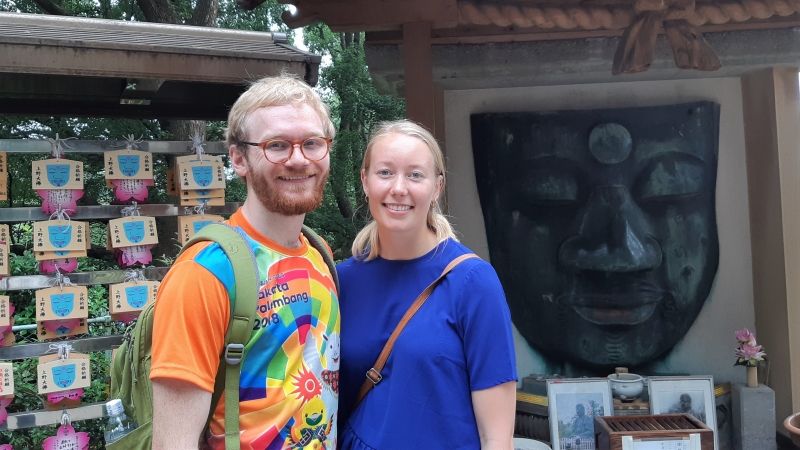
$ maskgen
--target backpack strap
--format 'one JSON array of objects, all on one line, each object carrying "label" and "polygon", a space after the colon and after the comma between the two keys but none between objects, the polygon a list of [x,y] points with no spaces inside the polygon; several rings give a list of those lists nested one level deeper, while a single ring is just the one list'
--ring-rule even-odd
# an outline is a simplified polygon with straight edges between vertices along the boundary
[{"label": "backpack strap", "polygon": [[220,397],[225,391],[225,450],[240,449],[239,418],[239,386],[241,363],[245,347],[251,335],[253,319],[256,313],[258,290],[258,274],[255,258],[250,247],[242,234],[231,226],[219,223],[205,225],[183,248],[188,248],[195,243],[203,241],[212,241],[217,243],[229,258],[234,272],[234,296],[231,300],[231,312],[226,334],[224,351],[221,356],[207,422],[209,423]]},{"label": "backpack strap", "polygon": [[306,225],[302,225],[302,233],[313,247],[320,253],[332,276],[338,295],[339,291],[339,282],[334,260],[333,255],[329,247],[319,235]]}]

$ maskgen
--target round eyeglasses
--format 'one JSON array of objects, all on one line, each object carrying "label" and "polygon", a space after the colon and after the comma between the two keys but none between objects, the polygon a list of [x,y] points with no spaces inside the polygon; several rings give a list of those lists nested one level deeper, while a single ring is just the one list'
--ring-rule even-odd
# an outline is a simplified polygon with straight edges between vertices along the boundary
[{"label": "round eyeglasses", "polygon": [[332,139],[323,137],[312,137],[301,140],[293,140],[273,139],[264,141],[259,143],[240,141],[243,144],[259,147],[267,160],[273,163],[278,164],[284,163],[289,160],[293,152],[294,146],[298,146],[301,152],[306,159],[312,161],[318,161],[324,158],[328,153]]}]

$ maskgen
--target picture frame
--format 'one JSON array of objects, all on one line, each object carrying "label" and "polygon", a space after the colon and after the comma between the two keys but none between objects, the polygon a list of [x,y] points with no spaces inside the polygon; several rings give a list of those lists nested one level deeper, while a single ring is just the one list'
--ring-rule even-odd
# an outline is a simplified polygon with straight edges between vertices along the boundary
[{"label": "picture frame", "polygon": [[648,378],[648,389],[650,400],[650,414],[662,414],[689,413],[707,425],[714,433],[714,450],[719,450],[719,440],[716,417],[716,403],[714,395],[714,385],[712,376],[661,376]]},{"label": "picture frame", "polygon": [[596,436],[594,430],[594,417],[613,415],[613,404],[610,383],[607,378],[576,378],[572,379],[547,379],[548,410],[551,436],[551,445],[553,450],[595,450]]}]

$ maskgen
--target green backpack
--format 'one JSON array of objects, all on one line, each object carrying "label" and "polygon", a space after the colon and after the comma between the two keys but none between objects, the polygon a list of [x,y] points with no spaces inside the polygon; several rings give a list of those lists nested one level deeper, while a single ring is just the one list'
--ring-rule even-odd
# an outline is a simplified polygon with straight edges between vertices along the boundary
[{"label": "green backpack", "polygon": [[[235,298],[232,298],[231,316],[225,339],[225,348],[221,350],[220,366],[218,370],[208,418],[210,419],[222,393],[229,392],[225,397],[225,450],[239,449],[239,389],[240,365],[245,346],[251,335],[252,325],[256,312],[258,289],[258,273],[253,253],[242,234],[228,225],[215,223],[203,227],[195,237],[184,245],[181,253],[197,242],[210,241],[218,243],[231,261],[235,280]],[[152,386],[149,377],[151,362],[152,332],[154,315],[154,302],[144,309],[135,323],[127,329],[122,344],[115,350],[111,366],[111,398],[121,399],[127,415],[136,421],[140,427],[112,444],[107,445],[106,449],[150,450],[152,441]],[[338,292],[339,287],[332,253],[322,239],[308,227],[303,226],[302,232],[309,242],[322,256],[330,271]]]}]

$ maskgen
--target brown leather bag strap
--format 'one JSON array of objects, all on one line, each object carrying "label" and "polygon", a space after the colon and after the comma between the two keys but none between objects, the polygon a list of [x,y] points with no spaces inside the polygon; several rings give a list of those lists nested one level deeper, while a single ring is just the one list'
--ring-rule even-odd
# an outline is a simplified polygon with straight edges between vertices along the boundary
[{"label": "brown leather bag strap", "polygon": [[391,334],[378,357],[372,367],[366,373],[366,379],[362,385],[355,404],[354,403],[353,410],[357,407],[368,392],[383,379],[381,372],[393,348],[395,342],[402,331],[407,324],[424,303],[435,288],[445,277],[450,271],[463,261],[473,258],[479,258],[475,253],[468,253],[460,256],[451,261],[444,269],[437,279],[430,283],[414,301],[403,316]]}]

